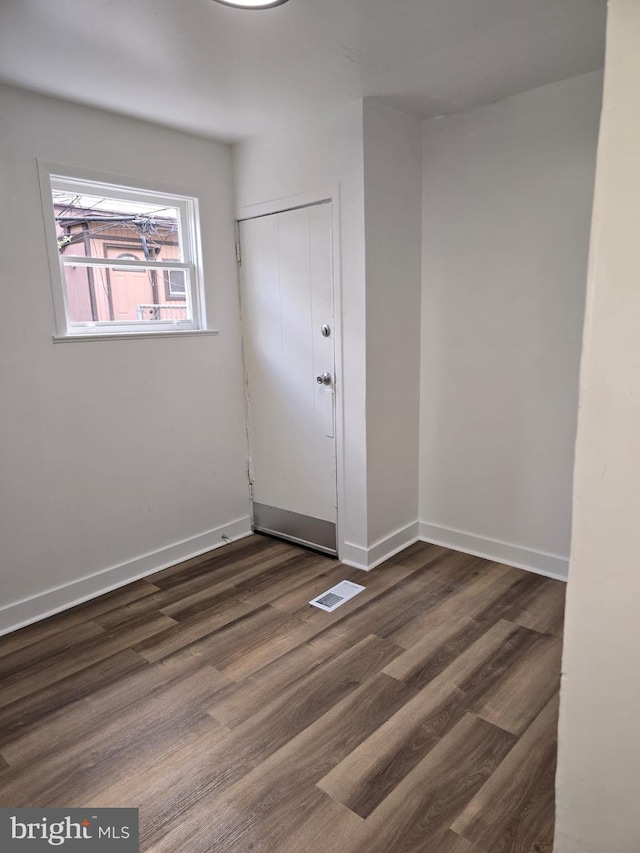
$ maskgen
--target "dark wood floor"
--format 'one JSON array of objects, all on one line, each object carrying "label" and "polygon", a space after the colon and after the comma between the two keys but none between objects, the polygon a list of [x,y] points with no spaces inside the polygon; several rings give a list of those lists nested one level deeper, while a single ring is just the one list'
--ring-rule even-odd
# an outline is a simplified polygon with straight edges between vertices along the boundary
[{"label": "dark wood floor", "polygon": [[[564,584],[436,546],[415,544],[368,575],[282,542],[254,535],[0,639],[0,806],[139,806],[142,849],[159,853],[210,853],[214,851],[270,851],[298,853],[402,853],[547,853],[552,850],[557,711],[564,595]],[[310,607],[307,600],[345,577],[364,584],[367,590],[331,614]]]}]

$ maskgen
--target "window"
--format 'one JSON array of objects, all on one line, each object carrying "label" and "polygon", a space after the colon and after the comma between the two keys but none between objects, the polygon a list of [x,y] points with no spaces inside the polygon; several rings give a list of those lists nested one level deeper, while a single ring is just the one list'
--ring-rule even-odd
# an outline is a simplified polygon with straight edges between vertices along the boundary
[{"label": "window", "polygon": [[[126,252],[124,253],[120,254],[116,257],[119,259],[124,260],[128,259],[135,260],[139,259],[134,255],[130,253]],[[132,269],[135,270],[135,266],[134,268],[129,267],[128,269]]]},{"label": "window", "polygon": [[183,270],[170,270],[168,273],[168,277],[169,297],[183,298],[186,291],[186,280]]},{"label": "window", "polygon": [[203,330],[205,326],[201,286],[197,198],[90,180],[62,173],[56,169],[41,166],[41,179],[48,239],[58,339],[185,332]]}]

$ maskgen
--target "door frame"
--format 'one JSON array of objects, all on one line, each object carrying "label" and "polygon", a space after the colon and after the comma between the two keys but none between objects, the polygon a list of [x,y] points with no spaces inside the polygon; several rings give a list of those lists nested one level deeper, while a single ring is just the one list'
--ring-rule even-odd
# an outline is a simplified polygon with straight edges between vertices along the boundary
[{"label": "door frame", "polygon": [[[343,352],[342,311],[341,233],[340,184],[335,185],[291,196],[287,196],[235,209],[235,233],[236,245],[239,246],[239,222],[285,212],[326,202],[331,202],[331,222],[333,269],[334,358],[335,362],[335,435],[336,457],[336,494],[337,498],[336,519],[337,528],[336,532],[337,556],[340,561],[344,550],[344,473],[345,469]],[[241,270],[238,264],[238,292],[241,299]],[[242,305],[240,301],[241,325],[244,331],[244,323],[242,313]],[[245,414],[248,432],[248,410]],[[246,378],[246,364],[244,364],[244,373]]]}]

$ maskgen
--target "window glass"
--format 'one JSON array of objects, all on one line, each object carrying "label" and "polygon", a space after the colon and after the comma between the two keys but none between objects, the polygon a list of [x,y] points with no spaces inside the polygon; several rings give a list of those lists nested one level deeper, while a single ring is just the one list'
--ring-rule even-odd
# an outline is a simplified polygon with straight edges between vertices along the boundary
[{"label": "window glass", "polygon": [[80,254],[100,257],[102,244],[110,238],[112,242],[117,237],[131,241],[141,248],[145,259],[152,262],[164,260],[183,260],[183,255],[180,243],[179,211],[174,207],[89,194],[76,193],[52,189],[52,196],[59,243],[63,251],[75,255]]}]

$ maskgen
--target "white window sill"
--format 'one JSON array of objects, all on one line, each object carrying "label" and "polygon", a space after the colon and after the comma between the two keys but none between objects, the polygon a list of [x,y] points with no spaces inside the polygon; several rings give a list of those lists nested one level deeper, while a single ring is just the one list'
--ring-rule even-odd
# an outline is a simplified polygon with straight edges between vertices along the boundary
[{"label": "white window sill", "polygon": [[89,334],[76,334],[65,336],[53,336],[52,341],[56,343],[84,342],[95,341],[110,341],[126,339],[139,339],[214,336],[219,335],[219,330],[208,330],[151,331],[149,332],[133,332],[111,333]]}]

